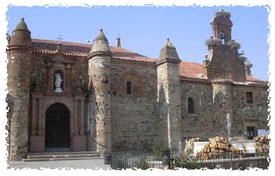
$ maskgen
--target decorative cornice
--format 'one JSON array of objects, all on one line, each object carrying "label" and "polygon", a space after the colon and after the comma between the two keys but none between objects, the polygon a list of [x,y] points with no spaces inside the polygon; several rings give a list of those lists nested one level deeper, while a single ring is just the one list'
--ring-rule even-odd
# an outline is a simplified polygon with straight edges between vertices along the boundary
[{"label": "decorative cornice", "polygon": [[155,61],[156,65],[158,66],[163,64],[166,63],[178,64],[182,61],[178,59],[165,58],[167,59],[164,59]]},{"label": "decorative cornice", "polygon": [[112,57],[113,53],[112,52],[100,51],[95,51],[97,52],[93,52],[88,55],[87,59],[89,60],[96,56],[107,56]]}]

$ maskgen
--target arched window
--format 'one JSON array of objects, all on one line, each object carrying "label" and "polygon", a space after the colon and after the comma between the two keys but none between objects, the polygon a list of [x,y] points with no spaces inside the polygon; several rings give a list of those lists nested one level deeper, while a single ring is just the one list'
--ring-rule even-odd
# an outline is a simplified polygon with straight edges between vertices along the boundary
[{"label": "arched window", "polygon": [[222,31],[220,34],[220,39],[222,40],[222,44],[225,44],[225,35]]},{"label": "arched window", "polygon": [[131,94],[131,82],[129,81],[127,81],[127,94]]},{"label": "arched window", "polygon": [[55,71],[54,76],[54,91],[57,92],[63,92],[64,90],[64,77],[62,72],[58,70],[59,71]]},{"label": "arched window", "polygon": [[194,102],[193,98],[190,98],[189,96],[188,101],[188,113],[194,113]]}]

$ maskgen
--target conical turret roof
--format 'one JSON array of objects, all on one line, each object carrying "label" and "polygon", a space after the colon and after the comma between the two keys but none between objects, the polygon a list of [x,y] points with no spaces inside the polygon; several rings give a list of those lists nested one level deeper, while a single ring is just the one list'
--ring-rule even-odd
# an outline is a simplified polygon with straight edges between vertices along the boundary
[{"label": "conical turret roof", "polygon": [[18,24],[16,28],[12,33],[11,39],[10,41],[10,45],[25,46],[32,47],[31,35],[29,34],[31,33],[28,28],[25,22],[24,18],[22,18],[20,22]]},{"label": "conical turret roof", "polygon": [[24,18],[22,18],[20,22],[17,26],[15,30],[18,30],[29,31],[29,30],[24,20]]},{"label": "conical turret roof", "polygon": [[161,50],[160,56],[160,60],[167,59],[180,60],[175,47],[171,42],[169,38],[167,38],[167,40],[164,46]]},{"label": "conical turret roof", "polygon": [[100,31],[98,35],[95,39],[93,43],[93,45],[90,51],[90,55],[91,54],[95,52],[106,52],[110,53],[111,52],[110,49],[108,40],[103,32],[103,29],[100,29]]}]

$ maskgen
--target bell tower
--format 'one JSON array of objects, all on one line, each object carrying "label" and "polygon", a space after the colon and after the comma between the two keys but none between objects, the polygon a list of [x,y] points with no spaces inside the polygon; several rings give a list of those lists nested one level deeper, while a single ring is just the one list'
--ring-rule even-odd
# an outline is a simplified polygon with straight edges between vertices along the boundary
[{"label": "bell tower", "polygon": [[212,19],[211,24],[212,25],[213,37],[215,39],[219,39],[224,40],[224,43],[228,43],[227,42],[232,40],[231,35],[231,29],[233,25],[233,24],[230,19],[230,13],[223,11],[225,10],[221,10],[218,12],[216,12],[216,17]]}]

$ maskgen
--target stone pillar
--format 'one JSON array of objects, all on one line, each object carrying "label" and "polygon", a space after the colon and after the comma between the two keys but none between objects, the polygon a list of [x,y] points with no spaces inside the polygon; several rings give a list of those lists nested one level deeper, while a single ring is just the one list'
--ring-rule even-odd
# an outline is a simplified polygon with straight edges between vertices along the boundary
[{"label": "stone pillar", "polygon": [[158,85],[158,101],[160,105],[160,118],[167,119],[167,142],[169,147],[172,152],[177,153],[181,152],[181,108],[180,83],[179,66],[180,60],[178,56],[175,48],[169,40],[168,38],[164,47],[161,51],[160,58],[157,62],[157,73],[158,79],[157,77]]},{"label": "stone pillar", "polygon": [[85,97],[83,96],[75,96],[74,99],[74,114],[72,120],[73,118],[72,139],[72,147],[73,151],[83,151],[87,150],[87,135],[85,134],[84,115],[84,103]]},{"label": "stone pillar", "polygon": [[43,96],[41,93],[37,92],[33,92],[32,95],[32,124],[31,128],[30,145],[30,152],[43,152],[45,149],[45,141],[43,124],[43,119],[41,111],[42,111],[43,101]]},{"label": "stone pillar", "polygon": [[79,130],[78,129],[78,100],[75,99],[74,102],[74,135],[79,135],[79,131],[78,133]]},{"label": "stone pillar", "polygon": [[90,84],[92,84],[94,89],[95,98],[96,104],[95,108],[99,109],[95,115],[96,117],[96,149],[102,157],[103,155],[111,152],[111,106],[110,83],[110,61],[112,54],[110,51],[108,40],[101,29],[100,33],[94,41],[94,43],[88,56]]},{"label": "stone pillar", "polygon": [[30,33],[23,18],[12,34],[10,43],[7,50],[8,58],[7,70],[8,74],[7,82],[8,88],[8,94],[14,98],[14,105],[10,121],[10,133],[9,156],[9,160],[20,160],[26,157],[28,150],[29,143],[28,138],[28,127],[29,111],[30,83],[31,56],[32,45]]},{"label": "stone pillar", "polygon": [[81,99],[80,102],[80,114],[81,112],[80,119],[80,134],[81,136],[84,135],[84,99]]},{"label": "stone pillar", "polygon": [[217,122],[216,125],[218,126],[214,127],[216,135],[226,137],[228,136],[227,125],[227,114],[230,114],[232,126],[235,126],[233,125],[234,121],[234,118],[232,108],[232,81],[228,80],[214,80],[216,81],[212,81],[213,95],[213,102],[215,109],[214,115]]},{"label": "stone pillar", "polygon": [[71,88],[72,74],[72,68],[71,64],[67,64],[66,69],[66,90],[64,91],[69,92],[71,92]]},{"label": "stone pillar", "polygon": [[37,135],[37,113],[38,115],[37,110],[37,99],[33,97],[32,100],[32,130],[31,134],[34,136],[35,135]]},{"label": "stone pillar", "polygon": [[52,67],[53,63],[49,62],[47,62],[47,87],[48,91],[53,91],[53,78],[54,74],[53,76],[53,71]]}]

